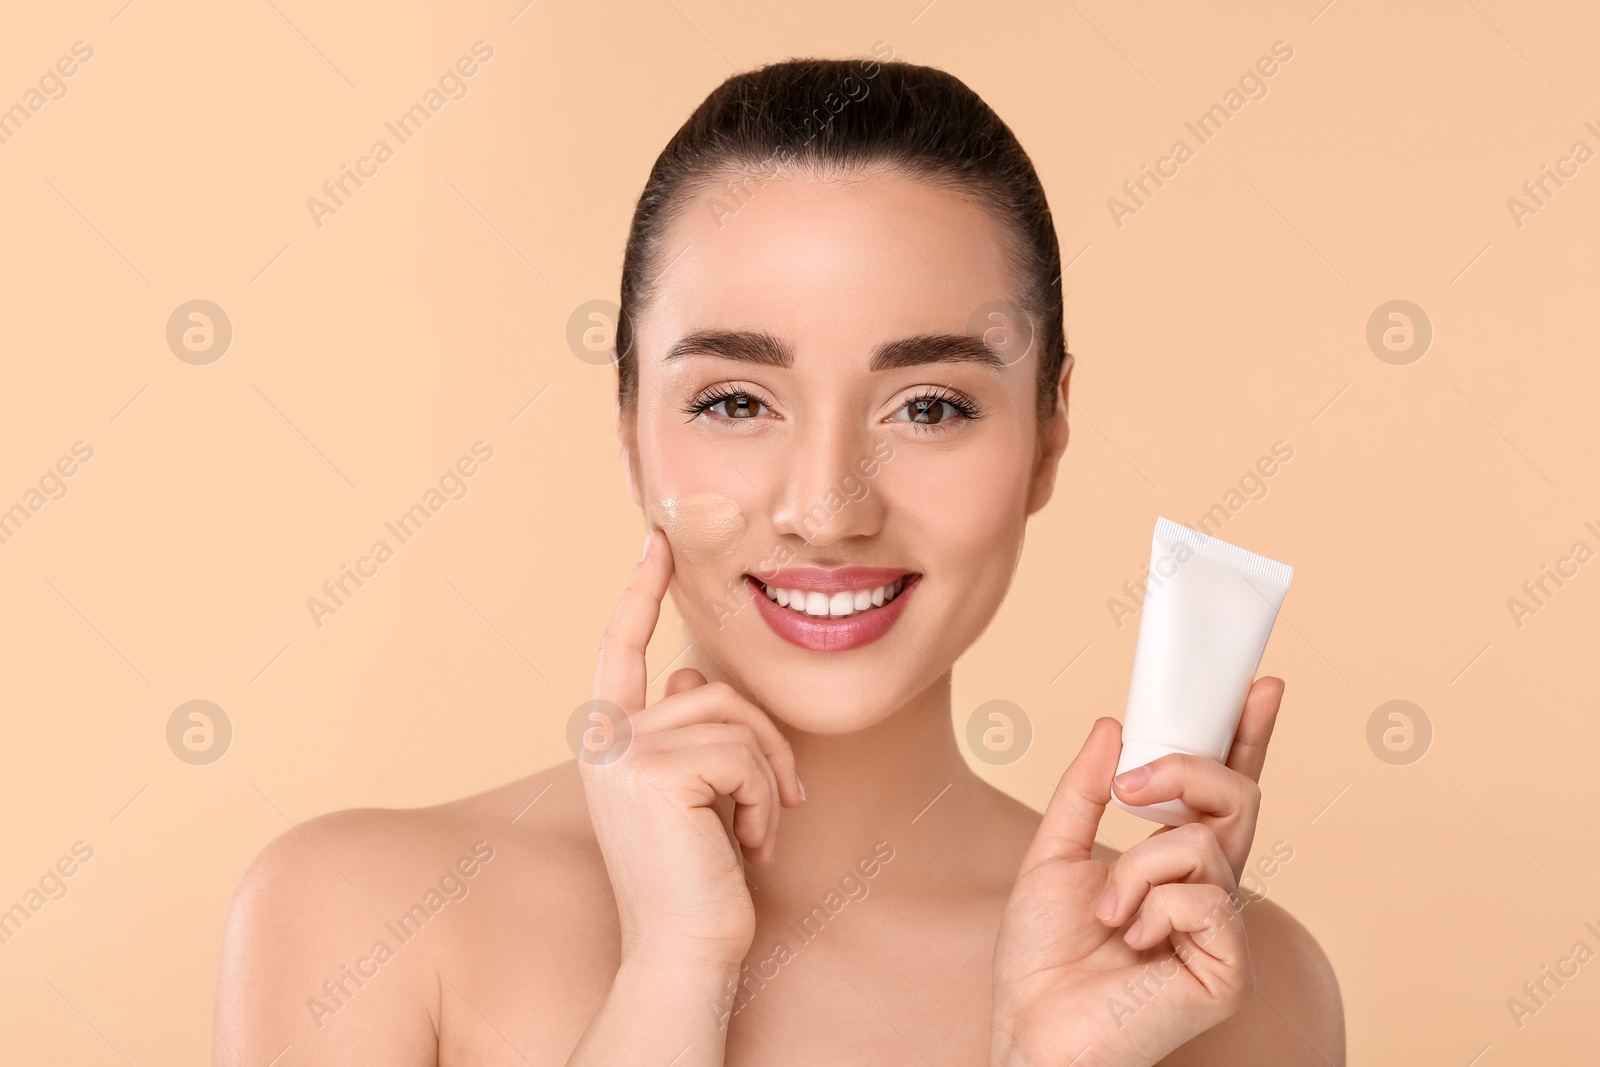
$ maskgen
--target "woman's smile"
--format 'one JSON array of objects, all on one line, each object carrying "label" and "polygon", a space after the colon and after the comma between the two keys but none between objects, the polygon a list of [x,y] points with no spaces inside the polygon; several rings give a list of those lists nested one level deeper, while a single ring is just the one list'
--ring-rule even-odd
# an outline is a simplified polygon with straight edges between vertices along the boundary
[{"label": "woman's smile", "polygon": [[845,651],[867,645],[884,635],[904,611],[911,592],[917,587],[921,574],[895,568],[853,566],[830,569],[814,568],[784,568],[765,581],[745,574],[763,618],[774,632],[793,644],[812,651]]}]

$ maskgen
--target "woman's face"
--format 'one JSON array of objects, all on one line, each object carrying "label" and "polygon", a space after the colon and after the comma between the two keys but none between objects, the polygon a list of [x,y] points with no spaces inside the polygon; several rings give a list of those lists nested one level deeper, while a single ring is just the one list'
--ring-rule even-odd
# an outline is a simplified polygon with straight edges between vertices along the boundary
[{"label": "woman's face", "polygon": [[742,204],[721,187],[696,199],[666,234],[655,295],[636,323],[637,413],[618,422],[634,493],[650,524],[665,529],[675,557],[673,596],[700,661],[781,720],[803,730],[827,733],[859,730],[880,720],[943,679],[994,616],[1017,565],[1027,516],[1047,501],[1066,434],[1065,399],[1041,435],[1035,413],[1038,361],[1026,320],[988,312],[1014,303],[1002,228],[975,202],[914,179],[885,175],[839,182],[791,176],[741,188]]}]

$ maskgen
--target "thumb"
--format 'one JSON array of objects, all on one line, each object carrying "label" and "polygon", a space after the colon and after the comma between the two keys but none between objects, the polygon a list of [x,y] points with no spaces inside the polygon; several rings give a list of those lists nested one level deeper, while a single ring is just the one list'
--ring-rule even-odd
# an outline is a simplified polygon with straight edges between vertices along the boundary
[{"label": "thumb", "polygon": [[703,674],[694,668],[680,668],[669,675],[664,691],[664,696],[669,697],[707,684],[707,680]]},{"label": "thumb", "polygon": [[1065,772],[1051,798],[1034,839],[1022,862],[1022,873],[1050,859],[1086,860],[1090,858],[1099,823],[1111,798],[1110,785],[1120,753],[1121,725],[1115,718],[1103,717],[1096,720],[1082,748]]}]

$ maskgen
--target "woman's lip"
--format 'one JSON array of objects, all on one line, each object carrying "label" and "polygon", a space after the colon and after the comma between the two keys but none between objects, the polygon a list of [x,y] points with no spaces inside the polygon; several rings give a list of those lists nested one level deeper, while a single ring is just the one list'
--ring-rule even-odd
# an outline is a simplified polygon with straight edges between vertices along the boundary
[{"label": "woman's lip", "polygon": [[911,573],[899,593],[892,601],[881,606],[841,617],[812,616],[781,606],[767,596],[756,579],[746,574],[747,587],[758,604],[758,610],[768,625],[776,634],[792,644],[811,651],[831,652],[846,651],[870,644],[888,632],[905,609],[906,602],[920,583],[920,575]]},{"label": "woman's lip", "polygon": [[901,568],[864,566],[848,566],[837,568],[785,568],[767,573],[755,573],[749,576],[770,587],[811,592],[834,593],[843,591],[868,590],[889,584],[902,577],[912,578],[917,572]]}]

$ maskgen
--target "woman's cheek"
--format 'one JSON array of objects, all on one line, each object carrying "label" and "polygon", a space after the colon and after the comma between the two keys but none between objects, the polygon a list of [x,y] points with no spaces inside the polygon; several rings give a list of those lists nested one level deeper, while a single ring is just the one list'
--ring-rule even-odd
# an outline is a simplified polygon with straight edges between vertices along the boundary
[{"label": "woman's cheek", "polygon": [[1028,457],[1018,454],[1007,439],[998,438],[979,447],[920,452],[913,446],[901,446],[897,451],[893,469],[883,475],[890,480],[893,508],[923,532],[917,543],[918,550],[970,564],[973,556],[989,556],[1006,539],[1020,537],[1020,518],[1025,515],[1026,478],[1022,474]]},{"label": "woman's cheek", "polygon": [[710,447],[701,435],[683,426],[669,430],[653,420],[641,430],[641,447],[645,449],[644,500],[648,521],[664,531],[677,562],[713,562],[729,555],[746,532],[746,510],[736,498],[713,489],[718,480],[707,473],[726,469],[726,462]]},{"label": "woman's cheek", "polygon": [[728,556],[739,543],[748,526],[743,510],[733,497],[715,491],[701,491],[663,497],[651,500],[651,521],[664,530],[675,556],[696,563],[710,562]]},{"label": "woman's cheek", "polygon": [[934,623],[943,628],[939,640],[952,640],[962,648],[984,629],[1002,603],[1016,569],[1026,518],[1026,465],[1031,456],[1019,454],[1020,444],[1001,437],[978,448],[916,458],[924,462],[907,462],[897,473],[907,476],[896,489],[896,504],[916,509],[916,551],[930,573],[929,593],[939,589],[938,603],[952,615]]}]

